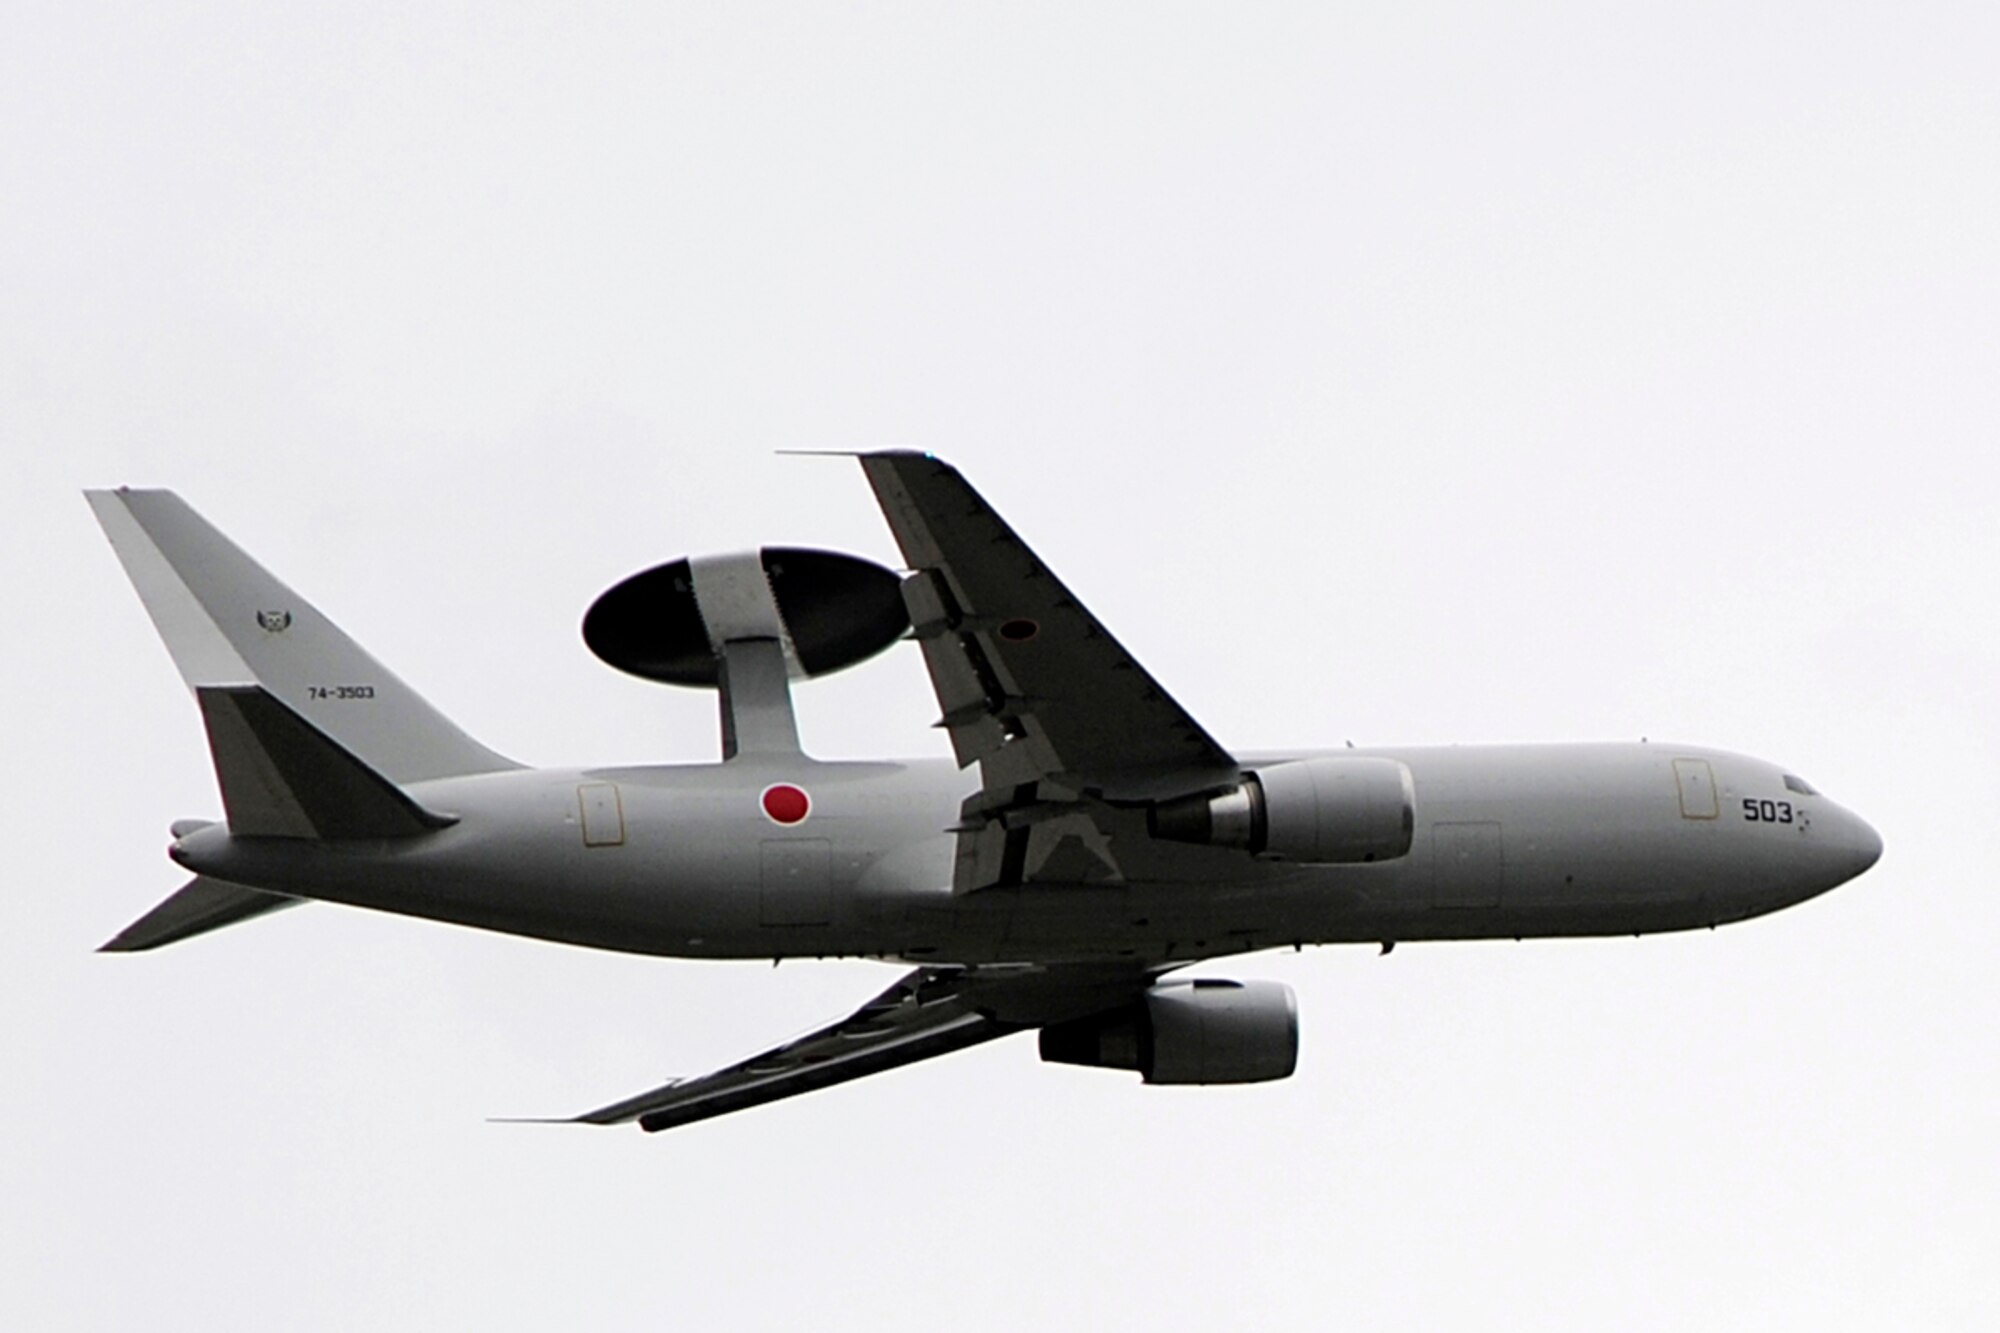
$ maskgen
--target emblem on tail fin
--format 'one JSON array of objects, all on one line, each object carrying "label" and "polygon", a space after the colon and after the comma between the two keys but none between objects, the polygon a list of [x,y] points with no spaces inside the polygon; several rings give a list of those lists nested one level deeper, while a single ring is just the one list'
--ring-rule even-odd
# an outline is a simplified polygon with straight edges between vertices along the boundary
[{"label": "emblem on tail fin", "polygon": [[258,610],[256,614],[256,621],[261,628],[271,634],[282,633],[291,626],[293,619],[292,615],[288,610],[272,611]]}]

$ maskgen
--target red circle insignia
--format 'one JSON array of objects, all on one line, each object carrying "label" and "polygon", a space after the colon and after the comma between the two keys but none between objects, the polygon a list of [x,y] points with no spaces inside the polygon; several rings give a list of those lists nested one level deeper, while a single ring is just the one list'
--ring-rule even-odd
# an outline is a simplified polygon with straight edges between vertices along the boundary
[{"label": "red circle insignia", "polygon": [[811,799],[804,790],[794,785],[781,783],[766,788],[762,794],[761,803],[764,814],[774,822],[783,825],[797,824],[806,818],[811,808]]}]

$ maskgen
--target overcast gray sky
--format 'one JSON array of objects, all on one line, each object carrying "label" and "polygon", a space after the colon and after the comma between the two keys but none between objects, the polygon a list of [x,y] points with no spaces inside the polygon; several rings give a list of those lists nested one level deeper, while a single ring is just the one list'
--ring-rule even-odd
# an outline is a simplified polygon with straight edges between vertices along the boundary
[{"label": "overcast gray sky", "polygon": [[[201,5],[13,2],[0,20],[0,417],[8,890],[0,899],[0,1322],[38,1329],[1022,1326],[1988,1328],[1995,1322],[1996,809],[1995,411],[2000,391],[2000,25],[1985,5]],[[842,1012],[886,983],[882,964],[717,965],[618,957],[322,906],[144,956],[90,951],[182,881],[162,854],[170,819],[219,811],[196,714],[77,492],[84,485],[172,485],[483,740],[527,762],[701,760],[716,753],[711,700],[623,679],[588,656],[576,624],[599,590],[661,559],[770,542],[894,554],[857,468],[774,449],[921,446],[953,459],[1188,708],[1228,745],[1673,737],[1780,760],[1877,824],[1889,852],[1862,881],[1779,916],[1698,936],[1263,954],[1212,969],[1294,985],[1304,1011],[1301,1072],[1283,1084],[1191,1091],[1039,1063],[1025,1039],[667,1135],[485,1124],[486,1115],[573,1112],[735,1058]],[[807,743],[826,757],[943,752],[919,660],[906,648],[800,694]]]}]

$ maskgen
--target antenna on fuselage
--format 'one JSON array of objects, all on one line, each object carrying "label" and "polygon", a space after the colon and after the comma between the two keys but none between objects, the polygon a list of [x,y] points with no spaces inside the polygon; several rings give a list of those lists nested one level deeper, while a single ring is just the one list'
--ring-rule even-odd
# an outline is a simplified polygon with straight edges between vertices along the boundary
[{"label": "antenna on fuselage", "polygon": [[661,683],[718,690],[723,759],[801,752],[790,681],[829,674],[881,652],[910,628],[898,574],[871,561],[840,553],[799,548],[766,547],[752,552],[678,560],[637,573],[600,595],[583,618],[583,637],[595,655],[616,669]]}]

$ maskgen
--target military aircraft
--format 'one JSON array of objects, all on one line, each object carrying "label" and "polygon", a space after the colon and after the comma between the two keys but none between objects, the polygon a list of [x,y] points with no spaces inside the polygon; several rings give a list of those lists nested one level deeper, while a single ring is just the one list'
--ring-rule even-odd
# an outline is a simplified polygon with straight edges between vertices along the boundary
[{"label": "military aircraft", "polygon": [[[678,560],[639,572],[598,597],[582,621],[583,639],[609,665],[650,680],[718,691],[721,762],[609,768],[527,769],[472,739],[167,490],[92,491],[88,499],[197,701],[207,731],[225,818],[176,821],[169,855],[195,878],[103,948],[142,951],[316,899],[634,954],[722,959],[864,956],[913,968],[849,1017],[721,1070],[663,1086],[570,1119],[661,1131],[1034,1029],[1043,1060],[1134,1071],[1151,1084],[1224,1084],[1285,1078],[1297,1062],[1295,998],[1281,983],[1180,977],[1187,964],[1282,945],[1630,934],[1711,927],[1779,910],[1849,881],[1879,859],[1881,840],[1865,822],[1777,765],[1720,750],[1656,743],[1230,752],[1177,703],[953,468],[928,454],[894,451],[857,456],[902,555],[902,575],[854,555],[792,547]],[[791,683],[846,668],[907,637],[920,646],[956,760],[820,762],[800,750]]]}]

